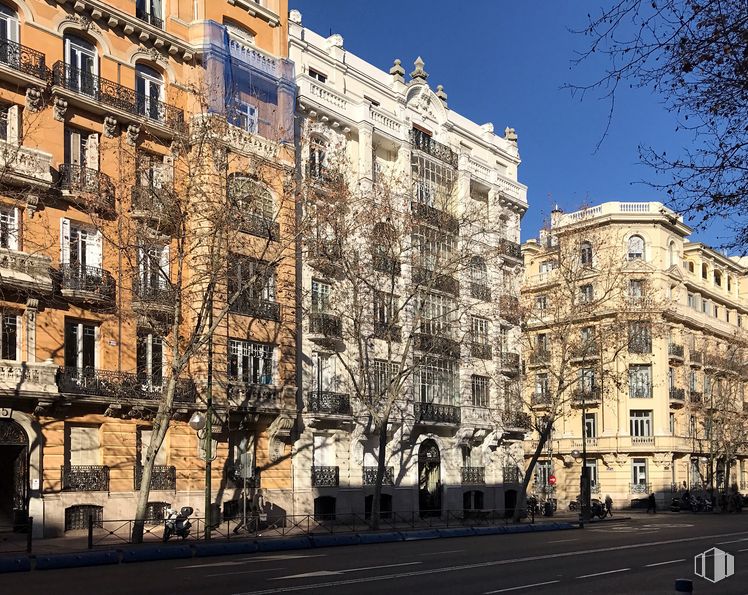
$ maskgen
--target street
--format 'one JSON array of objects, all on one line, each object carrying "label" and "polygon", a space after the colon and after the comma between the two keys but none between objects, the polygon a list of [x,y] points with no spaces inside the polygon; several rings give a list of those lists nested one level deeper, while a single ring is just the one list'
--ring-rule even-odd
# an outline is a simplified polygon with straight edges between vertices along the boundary
[{"label": "street", "polygon": [[[671,593],[675,578],[693,578],[695,593],[748,593],[748,516],[662,514],[655,516],[637,516],[628,521],[602,523],[579,530],[529,534],[443,539],[389,544],[329,548],[262,554],[181,560],[4,575],[0,580],[3,594],[155,593],[209,593],[219,595],[253,595],[283,593],[336,593],[379,594],[384,590],[410,593],[453,593],[482,595],[520,592],[563,593]],[[693,575],[693,556],[714,546],[735,555],[735,575],[714,585]]]}]

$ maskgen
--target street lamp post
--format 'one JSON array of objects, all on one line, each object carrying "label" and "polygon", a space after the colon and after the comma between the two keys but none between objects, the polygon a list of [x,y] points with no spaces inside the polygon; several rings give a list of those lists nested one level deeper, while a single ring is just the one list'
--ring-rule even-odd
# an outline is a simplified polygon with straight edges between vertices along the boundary
[{"label": "street lamp post", "polygon": [[590,484],[589,469],[587,465],[586,430],[586,401],[584,392],[582,392],[582,453],[577,450],[572,451],[572,455],[575,459],[579,459],[581,454],[582,466],[580,476],[580,500],[579,523],[580,527],[583,527],[585,522],[589,520],[590,516]]}]

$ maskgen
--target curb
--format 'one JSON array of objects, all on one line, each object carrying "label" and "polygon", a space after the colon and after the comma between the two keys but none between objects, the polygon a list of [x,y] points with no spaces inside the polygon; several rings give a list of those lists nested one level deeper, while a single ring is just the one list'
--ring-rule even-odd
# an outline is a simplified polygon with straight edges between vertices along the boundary
[{"label": "curb", "polygon": [[277,539],[212,543],[183,544],[170,546],[152,546],[133,549],[124,549],[93,551],[74,553],[5,557],[0,556],[0,573],[23,572],[106,565],[127,564],[141,562],[232,555],[329,547],[427,540],[445,538],[541,532],[577,529],[576,525],[566,522],[555,522],[547,524],[440,528],[398,532],[340,534],[326,534]]}]

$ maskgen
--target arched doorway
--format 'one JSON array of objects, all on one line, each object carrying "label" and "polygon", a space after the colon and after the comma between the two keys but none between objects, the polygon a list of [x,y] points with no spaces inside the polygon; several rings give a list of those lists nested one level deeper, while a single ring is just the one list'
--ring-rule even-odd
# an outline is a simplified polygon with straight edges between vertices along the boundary
[{"label": "arched doorway", "polygon": [[0,528],[12,528],[16,529],[25,527],[28,515],[28,497],[29,451],[28,436],[22,427],[13,420],[5,419],[0,421]]},{"label": "arched doorway", "polygon": [[419,491],[419,508],[421,516],[441,516],[441,496],[442,486],[440,476],[440,451],[434,439],[426,439],[419,448],[418,461]]}]

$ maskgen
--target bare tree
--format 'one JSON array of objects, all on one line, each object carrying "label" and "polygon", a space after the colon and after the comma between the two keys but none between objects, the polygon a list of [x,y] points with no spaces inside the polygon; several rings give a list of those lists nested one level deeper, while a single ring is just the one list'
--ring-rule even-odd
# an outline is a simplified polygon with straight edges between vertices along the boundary
[{"label": "bare tree", "polygon": [[589,38],[589,45],[577,62],[588,62],[601,55],[607,59],[606,71],[592,82],[568,85],[572,90],[583,93],[598,91],[610,101],[610,121],[619,85],[646,87],[657,92],[671,111],[679,115],[679,127],[693,134],[692,148],[685,148],[681,156],[670,155],[653,147],[640,147],[640,157],[644,162],[671,179],[653,187],[666,191],[677,207],[706,222],[717,218],[733,227],[734,237],[728,244],[743,249],[748,242],[748,222],[740,215],[748,201],[748,178],[746,174],[748,137],[745,122],[748,118],[748,87],[745,82],[748,71],[748,44],[745,31],[748,7],[742,0],[617,0],[589,17],[587,25],[578,32]]},{"label": "bare tree", "polygon": [[[646,281],[647,269],[641,265],[641,255],[625,253],[623,236],[606,226],[600,227],[591,215],[582,210],[577,218],[562,227],[554,227],[542,233],[540,243],[527,243],[524,248],[525,264],[534,272],[525,278],[521,303],[523,335],[525,406],[534,412],[533,427],[538,437],[534,451],[526,467],[520,495],[524,499],[539,458],[551,438],[556,420],[571,414],[572,408],[604,404],[629,383],[629,390],[651,390],[651,386],[637,387],[630,383],[626,366],[614,365],[629,353],[651,358],[653,338],[666,331],[661,318],[667,304]],[[515,511],[515,520],[519,520],[520,508]]]}]

